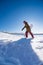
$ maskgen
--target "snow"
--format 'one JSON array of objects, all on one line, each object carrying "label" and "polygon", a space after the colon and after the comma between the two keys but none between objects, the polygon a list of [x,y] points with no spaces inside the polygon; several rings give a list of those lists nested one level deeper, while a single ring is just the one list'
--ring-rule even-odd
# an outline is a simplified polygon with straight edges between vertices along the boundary
[{"label": "snow", "polygon": [[11,34],[0,32],[0,65],[43,65],[43,35],[34,35],[35,37],[33,40],[30,36],[26,39],[24,35],[19,35],[13,34],[15,35]]},{"label": "snow", "polygon": [[[2,41],[6,43],[5,44],[7,43],[8,44],[7,42],[11,42],[16,41],[22,38],[24,36],[18,35],[20,36],[16,35],[12,35],[7,33],[0,32],[0,42],[2,42]],[[2,44],[4,43],[0,43]]]},{"label": "snow", "polygon": [[40,60],[43,62],[43,35],[36,35],[34,39],[30,42],[33,42],[31,43],[32,47],[37,54]]}]

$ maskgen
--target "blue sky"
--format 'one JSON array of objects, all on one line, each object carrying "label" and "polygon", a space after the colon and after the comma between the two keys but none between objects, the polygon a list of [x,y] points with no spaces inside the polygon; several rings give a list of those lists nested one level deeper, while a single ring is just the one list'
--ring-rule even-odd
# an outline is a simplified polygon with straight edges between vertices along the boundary
[{"label": "blue sky", "polygon": [[[39,32],[43,33],[43,28],[42,30],[43,26],[43,0],[0,0],[0,31],[11,32],[22,32],[21,30],[24,25],[23,22],[25,19],[29,24],[33,24],[32,31],[34,33],[41,33]],[[24,33],[25,31],[26,30],[23,31]]]}]

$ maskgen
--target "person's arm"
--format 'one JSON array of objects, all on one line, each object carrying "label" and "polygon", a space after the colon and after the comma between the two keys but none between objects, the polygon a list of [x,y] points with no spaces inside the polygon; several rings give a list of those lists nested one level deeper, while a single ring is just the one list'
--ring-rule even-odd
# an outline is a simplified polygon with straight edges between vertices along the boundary
[{"label": "person's arm", "polygon": [[23,30],[25,27],[25,26],[21,29]]}]

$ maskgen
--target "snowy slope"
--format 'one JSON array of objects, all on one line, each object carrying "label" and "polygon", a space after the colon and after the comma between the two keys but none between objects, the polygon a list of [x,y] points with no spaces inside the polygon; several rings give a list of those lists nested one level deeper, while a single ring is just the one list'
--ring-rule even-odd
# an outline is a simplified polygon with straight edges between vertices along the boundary
[{"label": "snowy slope", "polygon": [[[42,62],[43,63],[43,35],[42,35],[38,34],[40,35],[35,35],[35,37],[31,42],[32,47],[35,52],[38,56],[39,58]],[[42,64],[42,65],[43,65],[43,64]]]},{"label": "snowy slope", "polygon": [[43,65],[43,35],[35,35],[35,38],[34,39],[30,38],[26,39],[23,35],[15,35],[17,34],[14,35],[6,33],[0,32],[0,65]]},{"label": "snowy slope", "polygon": [[[0,32],[0,42],[2,42],[2,41],[6,44],[7,42],[7,45],[9,41],[10,42],[16,41],[22,38],[24,36],[20,35],[14,35],[6,33]],[[2,43],[0,43],[0,44],[4,44]]]}]

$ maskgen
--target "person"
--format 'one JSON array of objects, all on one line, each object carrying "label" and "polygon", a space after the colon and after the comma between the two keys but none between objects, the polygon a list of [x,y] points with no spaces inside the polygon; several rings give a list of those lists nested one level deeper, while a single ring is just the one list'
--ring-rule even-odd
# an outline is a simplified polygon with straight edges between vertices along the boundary
[{"label": "person", "polygon": [[28,35],[29,32],[30,34],[32,37],[33,39],[34,37],[34,36],[32,32],[31,33],[31,29],[29,25],[26,21],[24,21],[22,22],[26,25],[22,28],[22,32],[23,31],[25,27],[26,29],[25,35],[27,39]]}]

